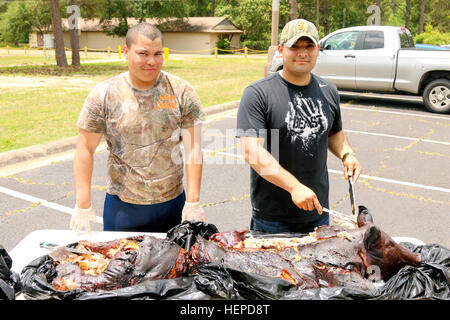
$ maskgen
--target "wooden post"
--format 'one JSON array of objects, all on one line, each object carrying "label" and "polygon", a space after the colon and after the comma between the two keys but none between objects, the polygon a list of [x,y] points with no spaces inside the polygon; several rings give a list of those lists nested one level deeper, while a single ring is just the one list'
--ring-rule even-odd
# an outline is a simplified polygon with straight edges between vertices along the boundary
[{"label": "wooden post", "polygon": [[248,49],[246,46],[244,49],[244,54],[245,58],[247,58],[248,50]]},{"label": "wooden post", "polygon": [[216,46],[214,50],[215,58],[219,57],[218,56],[218,49]]},{"label": "wooden post", "polygon": [[9,49],[9,45],[7,45],[7,52],[8,56],[10,52]]},{"label": "wooden post", "polygon": [[110,49],[109,45],[107,49],[108,51],[108,56],[110,56],[111,47]]},{"label": "wooden post", "polygon": [[86,45],[84,49],[85,53],[85,57],[87,57],[87,47]]}]

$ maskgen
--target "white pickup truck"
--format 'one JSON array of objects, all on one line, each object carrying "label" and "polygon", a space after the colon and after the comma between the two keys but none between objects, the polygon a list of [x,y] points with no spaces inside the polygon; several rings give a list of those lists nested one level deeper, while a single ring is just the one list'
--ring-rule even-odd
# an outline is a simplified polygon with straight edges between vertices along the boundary
[{"label": "white pickup truck", "polygon": [[[402,27],[380,26],[363,26],[340,29],[329,34],[320,40],[320,53],[315,67],[312,72],[336,84],[339,89],[354,91],[362,91],[383,92],[405,94],[422,95],[424,104],[429,111],[440,113],[450,113],[450,50],[431,50],[415,48],[413,39],[408,29]],[[283,64],[281,56],[275,52],[269,74],[282,69]]]}]

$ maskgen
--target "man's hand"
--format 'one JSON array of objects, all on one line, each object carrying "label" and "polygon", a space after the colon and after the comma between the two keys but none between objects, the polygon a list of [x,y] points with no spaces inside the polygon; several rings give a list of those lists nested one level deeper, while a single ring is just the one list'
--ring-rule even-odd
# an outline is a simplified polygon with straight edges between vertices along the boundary
[{"label": "man's hand", "polygon": [[349,176],[352,176],[352,180],[355,184],[359,177],[363,170],[363,169],[357,158],[355,154],[351,153],[347,154],[349,155],[344,155],[344,158],[342,159],[344,168],[344,176],[347,181]]},{"label": "man's hand", "polygon": [[87,231],[89,235],[91,230],[90,223],[91,221],[96,223],[96,215],[95,211],[91,205],[88,209],[81,209],[77,206],[76,205],[73,211],[70,223],[70,228],[78,235],[83,228]]},{"label": "man's hand", "polygon": [[206,221],[203,208],[201,206],[200,202],[185,202],[185,205],[182,212],[182,221],[191,220],[196,220],[204,222]]},{"label": "man's hand", "polygon": [[298,184],[292,189],[291,194],[292,200],[297,207],[304,210],[311,211],[317,209],[318,214],[322,214],[322,207],[315,193],[309,188],[302,184]]}]

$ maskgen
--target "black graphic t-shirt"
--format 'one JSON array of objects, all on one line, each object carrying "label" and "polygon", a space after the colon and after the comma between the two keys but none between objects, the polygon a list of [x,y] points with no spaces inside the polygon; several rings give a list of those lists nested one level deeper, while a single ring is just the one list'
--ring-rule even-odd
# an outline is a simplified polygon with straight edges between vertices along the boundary
[{"label": "black graphic t-shirt", "polygon": [[[278,72],[248,86],[245,90],[241,99],[237,119],[237,136],[256,136],[265,138],[265,147],[280,164],[284,168],[292,174],[302,183],[314,191],[323,207],[329,207],[329,187],[327,163],[328,137],[342,130],[342,125],[338,92],[335,85],[319,77],[312,74],[310,83],[305,86],[298,86],[284,80]],[[289,193],[264,179],[251,168],[251,198],[253,213],[256,217],[271,221],[279,221],[301,223],[314,221],[320,218],[316,210],[312,211],[304,211],[298,208],[292,201]]]}]

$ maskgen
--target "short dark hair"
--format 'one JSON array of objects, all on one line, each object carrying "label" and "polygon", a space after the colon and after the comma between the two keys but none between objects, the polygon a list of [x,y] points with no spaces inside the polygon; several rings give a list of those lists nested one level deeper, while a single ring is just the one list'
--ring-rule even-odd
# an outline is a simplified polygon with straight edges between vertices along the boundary
[{"label": "short dark hair", "polygon": [[164,46],[164,40],[162,34],[158,28],[151,24],[149,23],[143,22],[134,26],[129,29],[126,35],[126,44],[128,48],[133,44],[137,42],[138,35],[142,35],[152,40],[154,40],[158,38],[160,38],[163,46]]}]

